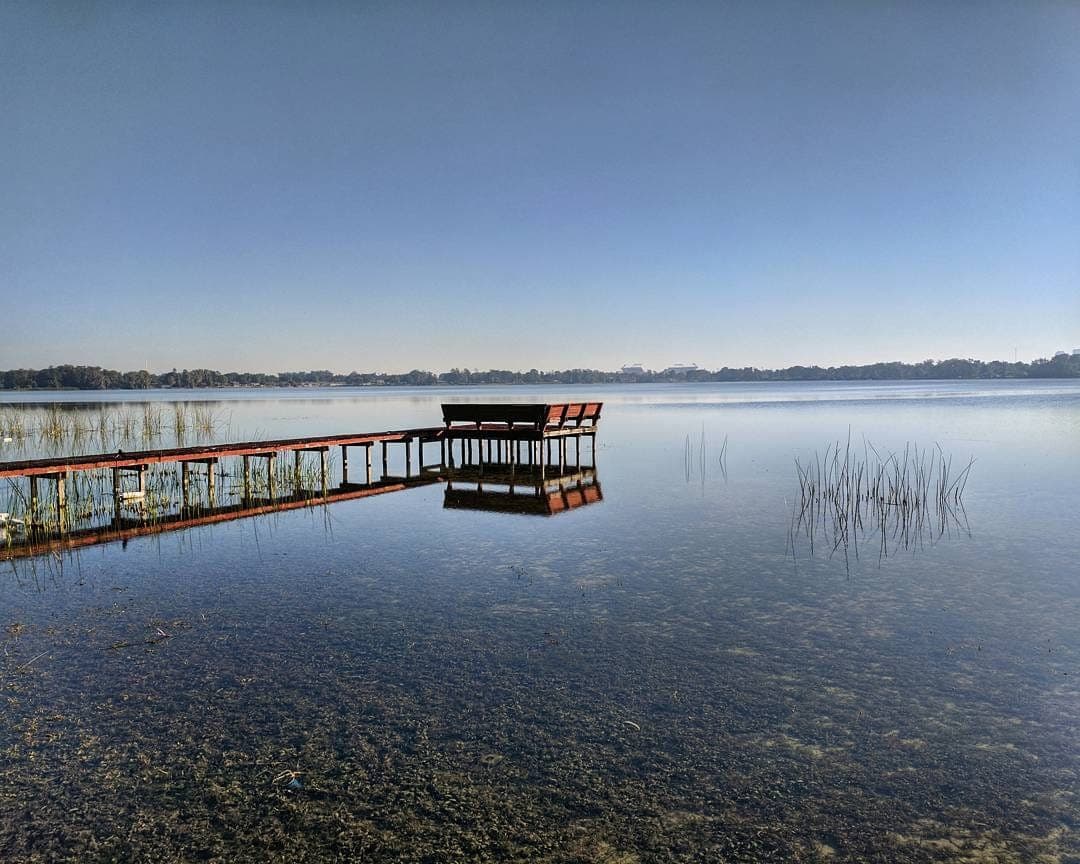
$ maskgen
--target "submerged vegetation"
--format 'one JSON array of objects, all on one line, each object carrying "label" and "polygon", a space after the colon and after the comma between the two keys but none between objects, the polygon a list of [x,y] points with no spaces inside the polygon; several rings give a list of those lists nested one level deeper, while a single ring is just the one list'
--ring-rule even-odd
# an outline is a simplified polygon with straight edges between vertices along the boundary
[{"label": "submerged vegetation", "polygon": [[900,452],[882,453],[864,438],[861,449],[853,449],[849,435],[845,446],[839,441],[829,444],[823,457],[817,455],[805,465],[796,457],[795,466],[799,484],[799,498],[793,511],[789,540],[793,556],[798,538],[805,538],[812,556],[817,544],[823,544],[831,554],[841,550],[859,555],[860,536],[877,539],[879,557],[884,557],[894,548],[910,549],[934,541],[954,529],[967,531],[963,495],[975,460],[973,456],[960,470],[954,470],[952,457],[945,454],[939,445],[921,449],[911,442]]}]

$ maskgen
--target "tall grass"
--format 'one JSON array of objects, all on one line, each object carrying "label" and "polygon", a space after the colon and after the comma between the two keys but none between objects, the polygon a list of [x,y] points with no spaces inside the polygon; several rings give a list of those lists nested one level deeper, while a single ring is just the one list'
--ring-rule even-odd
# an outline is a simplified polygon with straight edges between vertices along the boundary
[{"label": "tall grass", "polygon": [[155,402],[136,405],[118,405],[93,409],[55,404],[44,407],[30,406],[0,410],[0,446],[0,461],[41,456],[59,456],[93,452],[108,452],[121,448],[129,450],[209,442],[223,430],[224,422],[212,405],[202,403],[191,406],[175,402],[168,417],[169,407]]}]

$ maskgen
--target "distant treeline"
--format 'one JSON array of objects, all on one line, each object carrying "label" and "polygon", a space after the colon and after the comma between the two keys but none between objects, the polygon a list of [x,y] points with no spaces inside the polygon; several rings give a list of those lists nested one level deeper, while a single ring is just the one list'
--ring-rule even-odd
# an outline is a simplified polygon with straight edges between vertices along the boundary
[{"label": "distant treeline", "polygon": [[24,369],[0,371],[0,389],[17,390],[79,389],[84,390],[119,389],[306,386],[325,385],[354,386],[403,386],[489,384],[511,385],[528,384],[582,384],[747,381],[887,380],[1080,378],[1080,356],[1072,355],[1017,363],[963,359],[928,360],[915,364],[892,362],[839,367],[795,366],[778,370],[726,367],[713,371],[701,369],[684,372],[656,372],[628,373],[583,369],[543,372],[533,369],[526,372],[503,370],[474,371],[455,368],[443,373],[415,370],[402,374],[352,372],[340,375],[324,369],[304,372],[259,373],[223,372],[201,369],[151,373],[146,371],[122,372],[91,366],[55,366],[40,370]]}]

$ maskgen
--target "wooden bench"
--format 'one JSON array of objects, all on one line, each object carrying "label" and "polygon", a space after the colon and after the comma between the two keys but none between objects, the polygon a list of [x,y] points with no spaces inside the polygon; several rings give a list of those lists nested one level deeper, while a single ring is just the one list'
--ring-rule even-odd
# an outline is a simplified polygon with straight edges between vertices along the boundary
[{"label": "wooden bench", "polygon": [[603,403],[590,403],[527,404],[519,403],[497,403],[477,404],[459,403],[442,405],[444,423],[448,429],[455,424],[469,425],[477,429],[496,427],[511,429],[523,427],[537,432],[571,428],[592,428],[598,425]]},{"label": "wooden bench", "polygon": [[546,428],[563,428],[569,426],[577,427],[598,425],[602,403],[561,403],[547,406]]}]

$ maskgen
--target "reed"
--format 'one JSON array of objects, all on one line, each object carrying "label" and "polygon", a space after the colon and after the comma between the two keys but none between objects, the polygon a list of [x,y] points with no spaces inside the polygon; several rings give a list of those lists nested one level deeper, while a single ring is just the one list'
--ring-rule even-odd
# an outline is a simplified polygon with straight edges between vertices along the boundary
[{"label": "reed", "polygon": [[213,409],[210,405],[200,403],[193,406],[192,413],[192,422],[195,432],[200,436],[204,438],[212,438],[217,430],[220,421]]},{"label": "reed", "polygon": [[[702,424],[700,436],[695,443],[690,434],[686,435],[684,443],[684,468],[686,483],[690,481],[698,476],[703,482],[709,471],[709,465],[714,464],[710,461],[708,438],[707,440],[704,424]],[[727,462],[728,436],[725,435],[720,448],[716,462],[725,480],[727,479]]]},{"label": "reed", "polygon": [[805,538],[813,555],[815,544],[824,540],[831,553],[851,548],[858,558],[860,538],[872,531],[879,541],[879,559],[895,547],[912,548],[934,541],[954,529],[966,530],[966,517],[962,499],[975,462],[973,457],[961,468],[954,471],[953,458],[938,445],[922,449],[915,443],[907,443],[902,451],[882,453],[865,439],[860,452],[852,447],[850,431],[846,442],[836,441],[806,464],[794,460],[800,493],[793,509],[789,538],[793,555],[797,537]]},{"label": "reed", "polygon": [[69,437],[74,437],[74,422],[68,413],[61,410],[56,406],[50,406],[46,411],[38,431],[39,437],[44,441],[58,442]]},{"label": "reed", "polygon": [[141,405],[101,408],[91,412],[84,409],[54,404],[44,408],[34,406],[0,411],[0,443],[10,437],[12,444],[29,444],[37,452],[29,455],[58,456],[93,450],[108,452],[119,447],[140,449],[158,446],[171,437],[177,446],[182,446],[192,434],[199,440],[213,439],[223,425],[221,419],[210,405],[200,405],[190,408],[184,403],[173,403],[170,419],[166,419],[167,407],[152,402]]},{"label": "reed", "polygon": [[185,441],[190,422],[187,404],[178,402],[172,404],[173,412],[173,419],[172,426],[175,442],[177,446],[184,446]]},{"label": "reed", "polygon": [[143,405],[142,410],[142,423],[141,427],[143,439],[147,443],[155,441],[160,438],[164,427],[164,421],[160,405],[148,403]]}]

